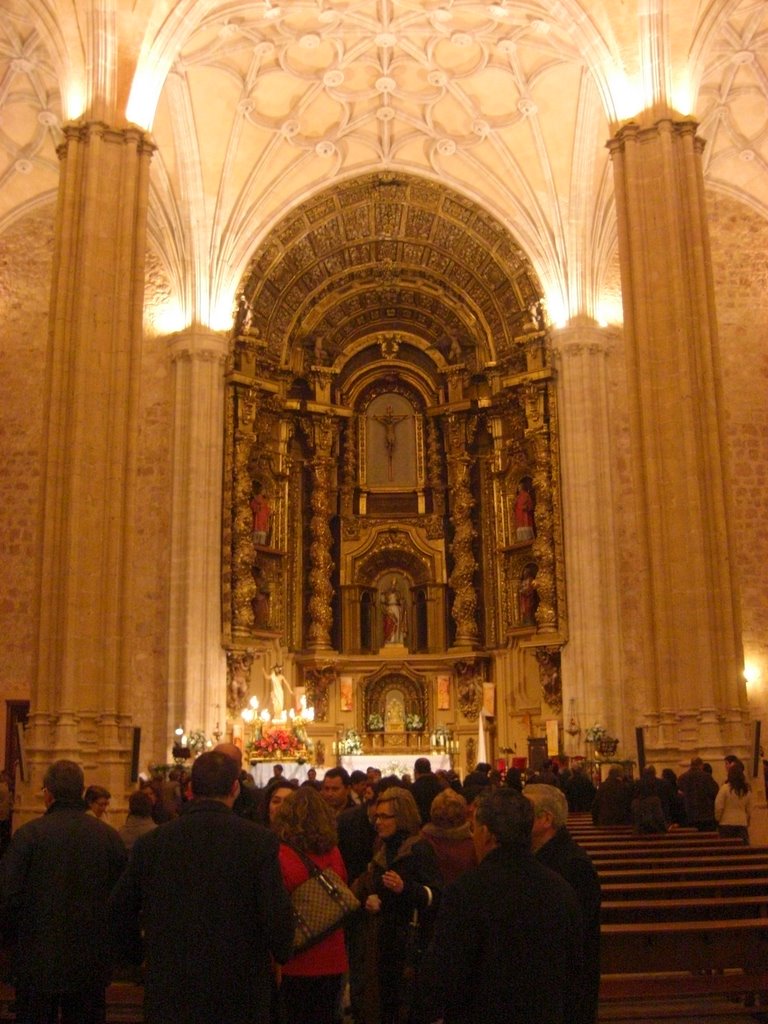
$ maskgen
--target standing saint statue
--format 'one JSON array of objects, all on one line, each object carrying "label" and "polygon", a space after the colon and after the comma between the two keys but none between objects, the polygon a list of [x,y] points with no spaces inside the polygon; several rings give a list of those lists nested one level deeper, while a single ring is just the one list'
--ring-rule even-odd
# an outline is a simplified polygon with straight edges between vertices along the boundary
[{"label": "standing saint statue", "polygon": [[407,614],[405,605],[402,599],[397,579],[393,577],[389,586],[381,595],[382,607],[382,628],[384,644],[404,644],[407,633]]},{"label": "standing saint statue", "polygon": [[260,484],[254,484],[252,498],[250,504],[253,520],[252,530],[253,542],[258,545],[266,545],[269,537],[272,514],[271,505]]},{"label": "standing saint statue", "polygon": [[282,666],[275,664],[268,678],[265,671],[265,678],[267,678],[270,684],[270,702],[273,721],[279,719],[283,716],[285,709],[285,689],[289,694],[293,695],[293,691],[282,671]]},{"label": "standing saint statue", "polygon": [[524,478],[519,482],[514,504],[514,516],[516,532],[516,540],[520,542],[532,540],[534,536],[534,502],[529,478]]}]

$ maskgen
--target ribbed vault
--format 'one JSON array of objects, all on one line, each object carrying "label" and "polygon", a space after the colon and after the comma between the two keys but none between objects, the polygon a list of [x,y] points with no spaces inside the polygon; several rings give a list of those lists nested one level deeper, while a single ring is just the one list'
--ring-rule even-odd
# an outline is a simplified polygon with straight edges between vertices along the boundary
[{"label": "ribbed vault", "polygon": [[504,356],[542,293],[528,259],[508,233],[475,203],[441,185],[411,176],[378,172],[346,182],[305,202],[280,224],[254,254],[242,290],[251,311],[252,323],[267,342],[272,358],[295,370],[302,352],[310,349],[322,352],[325,362],[337,362],[373,335],[416,338],[450,362],[461,361],[483,365]]}]

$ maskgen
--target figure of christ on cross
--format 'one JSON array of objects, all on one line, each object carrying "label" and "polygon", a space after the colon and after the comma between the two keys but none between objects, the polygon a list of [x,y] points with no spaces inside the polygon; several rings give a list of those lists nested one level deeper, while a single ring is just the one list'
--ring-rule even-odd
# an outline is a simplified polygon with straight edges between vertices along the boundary
[{"label": "figure of christ on cross", "polygon": [[408,417],[405,415],[394,415],[391,405],[387,405],[384,416],[374,416],[372,418],[381,423],[384,429],[384,442],[387,454],[388,466],[388,478],[391,482],[393,478],[393,457],[396,445],[396,438],[395,429],[397,424]]}]

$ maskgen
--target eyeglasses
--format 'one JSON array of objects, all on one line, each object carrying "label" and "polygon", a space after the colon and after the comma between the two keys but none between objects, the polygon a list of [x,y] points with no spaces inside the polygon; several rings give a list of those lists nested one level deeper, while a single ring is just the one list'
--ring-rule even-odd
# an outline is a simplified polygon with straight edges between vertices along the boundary
[{"label": "eyeglasses", "polygon": [[394,820],[397,816],[393,814],[378,813],[374,815],[374,820]]}]

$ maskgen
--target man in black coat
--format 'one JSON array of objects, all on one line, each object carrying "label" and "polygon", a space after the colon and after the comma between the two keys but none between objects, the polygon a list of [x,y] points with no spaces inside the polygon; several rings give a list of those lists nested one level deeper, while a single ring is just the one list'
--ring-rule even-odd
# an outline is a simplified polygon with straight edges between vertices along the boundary
[{"label": "man in black coat", "polygon": [[574,1019],[577,984],[581,974],[583,944],[580,906],[572,888],[561,877],[537,861],[530,849],[534,806],[514,789],[502,788],[484,793],[477,798],[474,820],[474,841],[479,864],[445,890],[435,924],[434,937],[425,957],[421,981],[423,1004],[420,1008],[420,1019],[433,1021],[443,1017],[445,1024],[570,1024]]},{"label": "man in black coat", "polygon": [[412,794],[416,802],[423,825],[430,821],[432,800],[442,791],[442,786],[431,768],[431,763],[427,757],[418,757],[414,764],[414,780],[412,786]]},{"label": "man in black coat", "polygon": [[0,920],[5,940],[14,946],[14,973],[16,980],[17,1022],[40,1024],[56,1019],[60,1008],[62,1024],[102,1024],[105,1019],[105,990],[110,980],[111,962],[108,945],[107,904],[109,893],[124,869],[128,854],[115,829],[86,812],[83,771],[76,762],[59,759],[45,773],[43,795],[47,810],[43,816],[25,824],[16,833],[0,865]]},{"label": "man in black coat", "polygon": [[193,800],[183,815],[137,840],[130,863],[110,899],[114,935],[137,963],[146,955],[144,1020],[150,1024],[261,1024],[268,1019],[271,987],[270,955],[279,963],[287,962],[292,950],[293,920],[290,899],[283,884],[278,861],[278,840],[266,829],[231,812],[239,788],[237,763],[219,750],[200,755],[193,764],[191,782]]},{"label": "man in black coat", "polygon": [[534,821],[532,833],[532,849],[538,861],[559,874],[572,886],[581,906],[584,924],[583,971],[580,988],[580,994],[569,1024],[594,1024],[597,1017],[600,975],[600,916],[601,892],[598,874],[587,852],[575,842],[567,829],[568,807],[566,797],[558,788],[541,784],[528,784],[522,794],[531,801],[534,809]]}]

